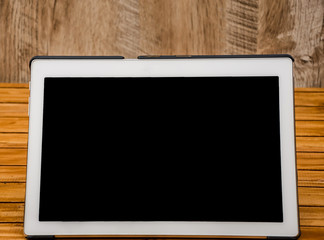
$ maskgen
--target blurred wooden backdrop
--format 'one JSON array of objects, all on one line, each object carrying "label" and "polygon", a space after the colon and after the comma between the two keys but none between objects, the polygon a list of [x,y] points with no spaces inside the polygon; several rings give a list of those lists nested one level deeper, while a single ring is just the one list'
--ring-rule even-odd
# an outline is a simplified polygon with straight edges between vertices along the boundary
[{"label": "blurred wooden backdrop", "polygon": [[272,54],[287,53],[292,55],[295,59],[295,87],[324,87],[324,0],[118,0],[0,0],[0,82],[28,82],[30,77],[28,62],[33,55],[122,55],[128,58],[134,58],[140,55],[165,54]]}]

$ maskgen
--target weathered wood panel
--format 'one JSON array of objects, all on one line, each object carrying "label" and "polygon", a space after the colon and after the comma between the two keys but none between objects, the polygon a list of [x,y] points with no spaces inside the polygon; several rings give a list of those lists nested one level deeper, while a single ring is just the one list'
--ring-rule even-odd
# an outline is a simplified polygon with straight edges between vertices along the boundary
[{"label": "weathered wood panel", "polygon": [[258,53],[264,54],[285,53],[290,53],[295,59],[294,67],[295,87],[324,87],[324,73],[323,69],[324,59],[324,46],[323,42],[324,36],[323,25],[324,3],[322,0],[283,0],[279,1],[263,0],[259,2],[259,20],[258,43]]},{"label": "weathered wood panel", "polygon": [[139,17],[140,46],[141,54],[156,54],[167,55],[174,54],[178,55],[191,54],[223,54],[226,46],[225,35],[225,19],[226,9],[224,0],[216,1],[210,0],[198,1],[194,0],[176,1],[171,0],[157,1],[147,1],[143,0],[139,2],[139,8],[140,12]]},{"label": "weathered wood panel", "polygon": [[322,67],[324,62],[324,37],[323,24],[324,4],[323,0],[284,0],[280,1],[264,0],[176,0],[126,0],[116,1],[94,0],[46,0],[42,1],[32,0],[28,1],[20,0],[15,1],[3,0],[0,4],[0,28],[4,32],[0,36],[0,82],[27,82],[30,77],[28,62],[33,55],[122,55],[128,58],[134,58],[139,55],[152,54],[253,54],[286,53],[291,54],[295,59],[295,75],[296,87],[324,87],[324,72]]},{"label": "weathered wood panel", "polygon": [[231,54],[256,54],[258,47],[258,27],[259,23],[258,19],[259,9],[259,0],[247,0],[243,1],[239,0],[231,0],[226,2],[227,9],[226,20],[226,53]]}]

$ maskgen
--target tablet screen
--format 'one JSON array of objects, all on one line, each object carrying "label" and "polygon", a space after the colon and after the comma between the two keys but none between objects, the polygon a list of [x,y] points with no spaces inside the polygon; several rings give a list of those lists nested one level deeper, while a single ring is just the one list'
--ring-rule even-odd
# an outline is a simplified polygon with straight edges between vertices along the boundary
[{"label": "tablet screen", "polygon": [[279,109],[279,77],[175,77],[173,78],[45,78],[44,89],[43,132],[41,163],[41,183],[39,221],[214,221],[247,222],[283,222],[281,182]]}]

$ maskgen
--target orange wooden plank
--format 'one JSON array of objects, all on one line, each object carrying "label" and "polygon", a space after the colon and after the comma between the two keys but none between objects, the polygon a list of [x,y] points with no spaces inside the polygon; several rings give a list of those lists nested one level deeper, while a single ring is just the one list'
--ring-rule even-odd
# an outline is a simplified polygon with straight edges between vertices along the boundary
[{"label": "orange wooden plank", "polygon": [[0,222],[4,223],[5,222],[9,223],[9,222],[13,223],[22,222],[24,221],[24,203],[0,203]]},{"label": "orange wooden plank", "polygon": [[324,171],[313,171],[301,170],[299,171],[298,172],[298,186],[309,187],[324,187]]},{"label": "orange wooden plank", "polygon": [[324,88],[295,88],[294,91],[297,92],[324,92]]},{"label": "orange wooden plank", "polygon": [[324,137],[296,137],[296,150],[302,152],[324,152]]},{"label": "orange wooden plank", "polygon": [[26,180],[26,166],[0,166],[0,182],[25,182]]},{"label": "orange wooden plank", "polygon": [[28,104],[26,103],[0,103],[0,117],[28,117]]},{"label": "orange wooden plank", "polygon": [[0,88],[0,102],[5,103],[28,103],[29,93],[29,89],[23,88]]},{"label": "orange wooden plank", "polygon": [[324,120],[324,107],[295,107],[295,120]]},{"label": "orange wooden plank", "polygon": [[26,240],[23,229],[23,224],[21,223],[0,223],[0,240]]},{"label": "orange wooden plank", "polygon": [[13,133],[18,132],[22,132],[27,133],[28,131],[28,126],[29,118],[13,118],[7,117],[9,118],[0,118],[0,132],[9,132]]},{"label": "orange wooden plank", "polygon": [[297,155],[297,169],[304,170],[324,170],[324,153],[303,152],[297,152],[296,157]]},{"label": "orange wooden plank", "polygon": [[299,202],[299,206],[312,206],[323,207],[324,205],[324,188],[305,187],[298,187]]},{"label": "orange wooden plank", "polygon": [[300,240],[323,240],[324,232],[324,227],[301,227],[301,235],[299,239]]},{"label": "orange wooden plank", "polygon": [[1,149],[0,147],[0,165],[26,165],[27,159],[27,149],[7,149],[5,148]]},{"label": "orange wooden plank", "polygon": [[303,226],[319,226],[324,227],[324,207],[301,207],[299,208],[300,220],[300,225]]},{"label": "orange wooden plank", "polygon": [[0,83],[0,88],[29,88],[29,83]]},{"label": "orange wooden plank", "polygon": [[25,196],[25,183],[0,183],[0,202],[24,202]]},{"label": "orange wooden plank", "polygon": [[0,133],[0,147],[3,148],[27,148],[28,133]]},{"label": "orange wooden plank", "polygon": [[296,130],[296,136],[316,136],[323,137],[324,135],[324,121],[297,121],[295,122]]},{"label": "orange wooden plank", "polygon": [[323,107],[324,105],[324,92],[295,92],[295,106],[319,106]]}]

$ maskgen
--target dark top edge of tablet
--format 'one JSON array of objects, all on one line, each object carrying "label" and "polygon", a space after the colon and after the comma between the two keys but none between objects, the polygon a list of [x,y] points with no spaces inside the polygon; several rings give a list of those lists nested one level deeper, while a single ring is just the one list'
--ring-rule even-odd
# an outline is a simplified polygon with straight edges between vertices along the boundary
[{"label": "dark top edge of tablet", "polygon": [[[291,59],[294,63],[294,59],[291,55],[287,54],[268,54],[266,55],[146,55],[138,56],[137,59],[189,59],[210,58],[274,58],[287,57]],[[125,57],[121,56],[36,56],[32,57],[29,63],[29,67],[31,67],[32,61],[36,59],[125,59]]]},{"label": "dark top edge of tablet", "polygon": [[38,59],[124,59],[124,57],[122,56],[35,56],[33,57],[32,57],[29,63],[29,67],[31,67],[31,64],[33,60]]},{"label": "dark top edge of tablet", "polygon": [[287,54],[268,54],[266,55],[150,55],[138,56],[138,59],[183,59],[202,58],[274,58],[287,57],[291,59],[294,63],[294,59],[291,55]]}]

